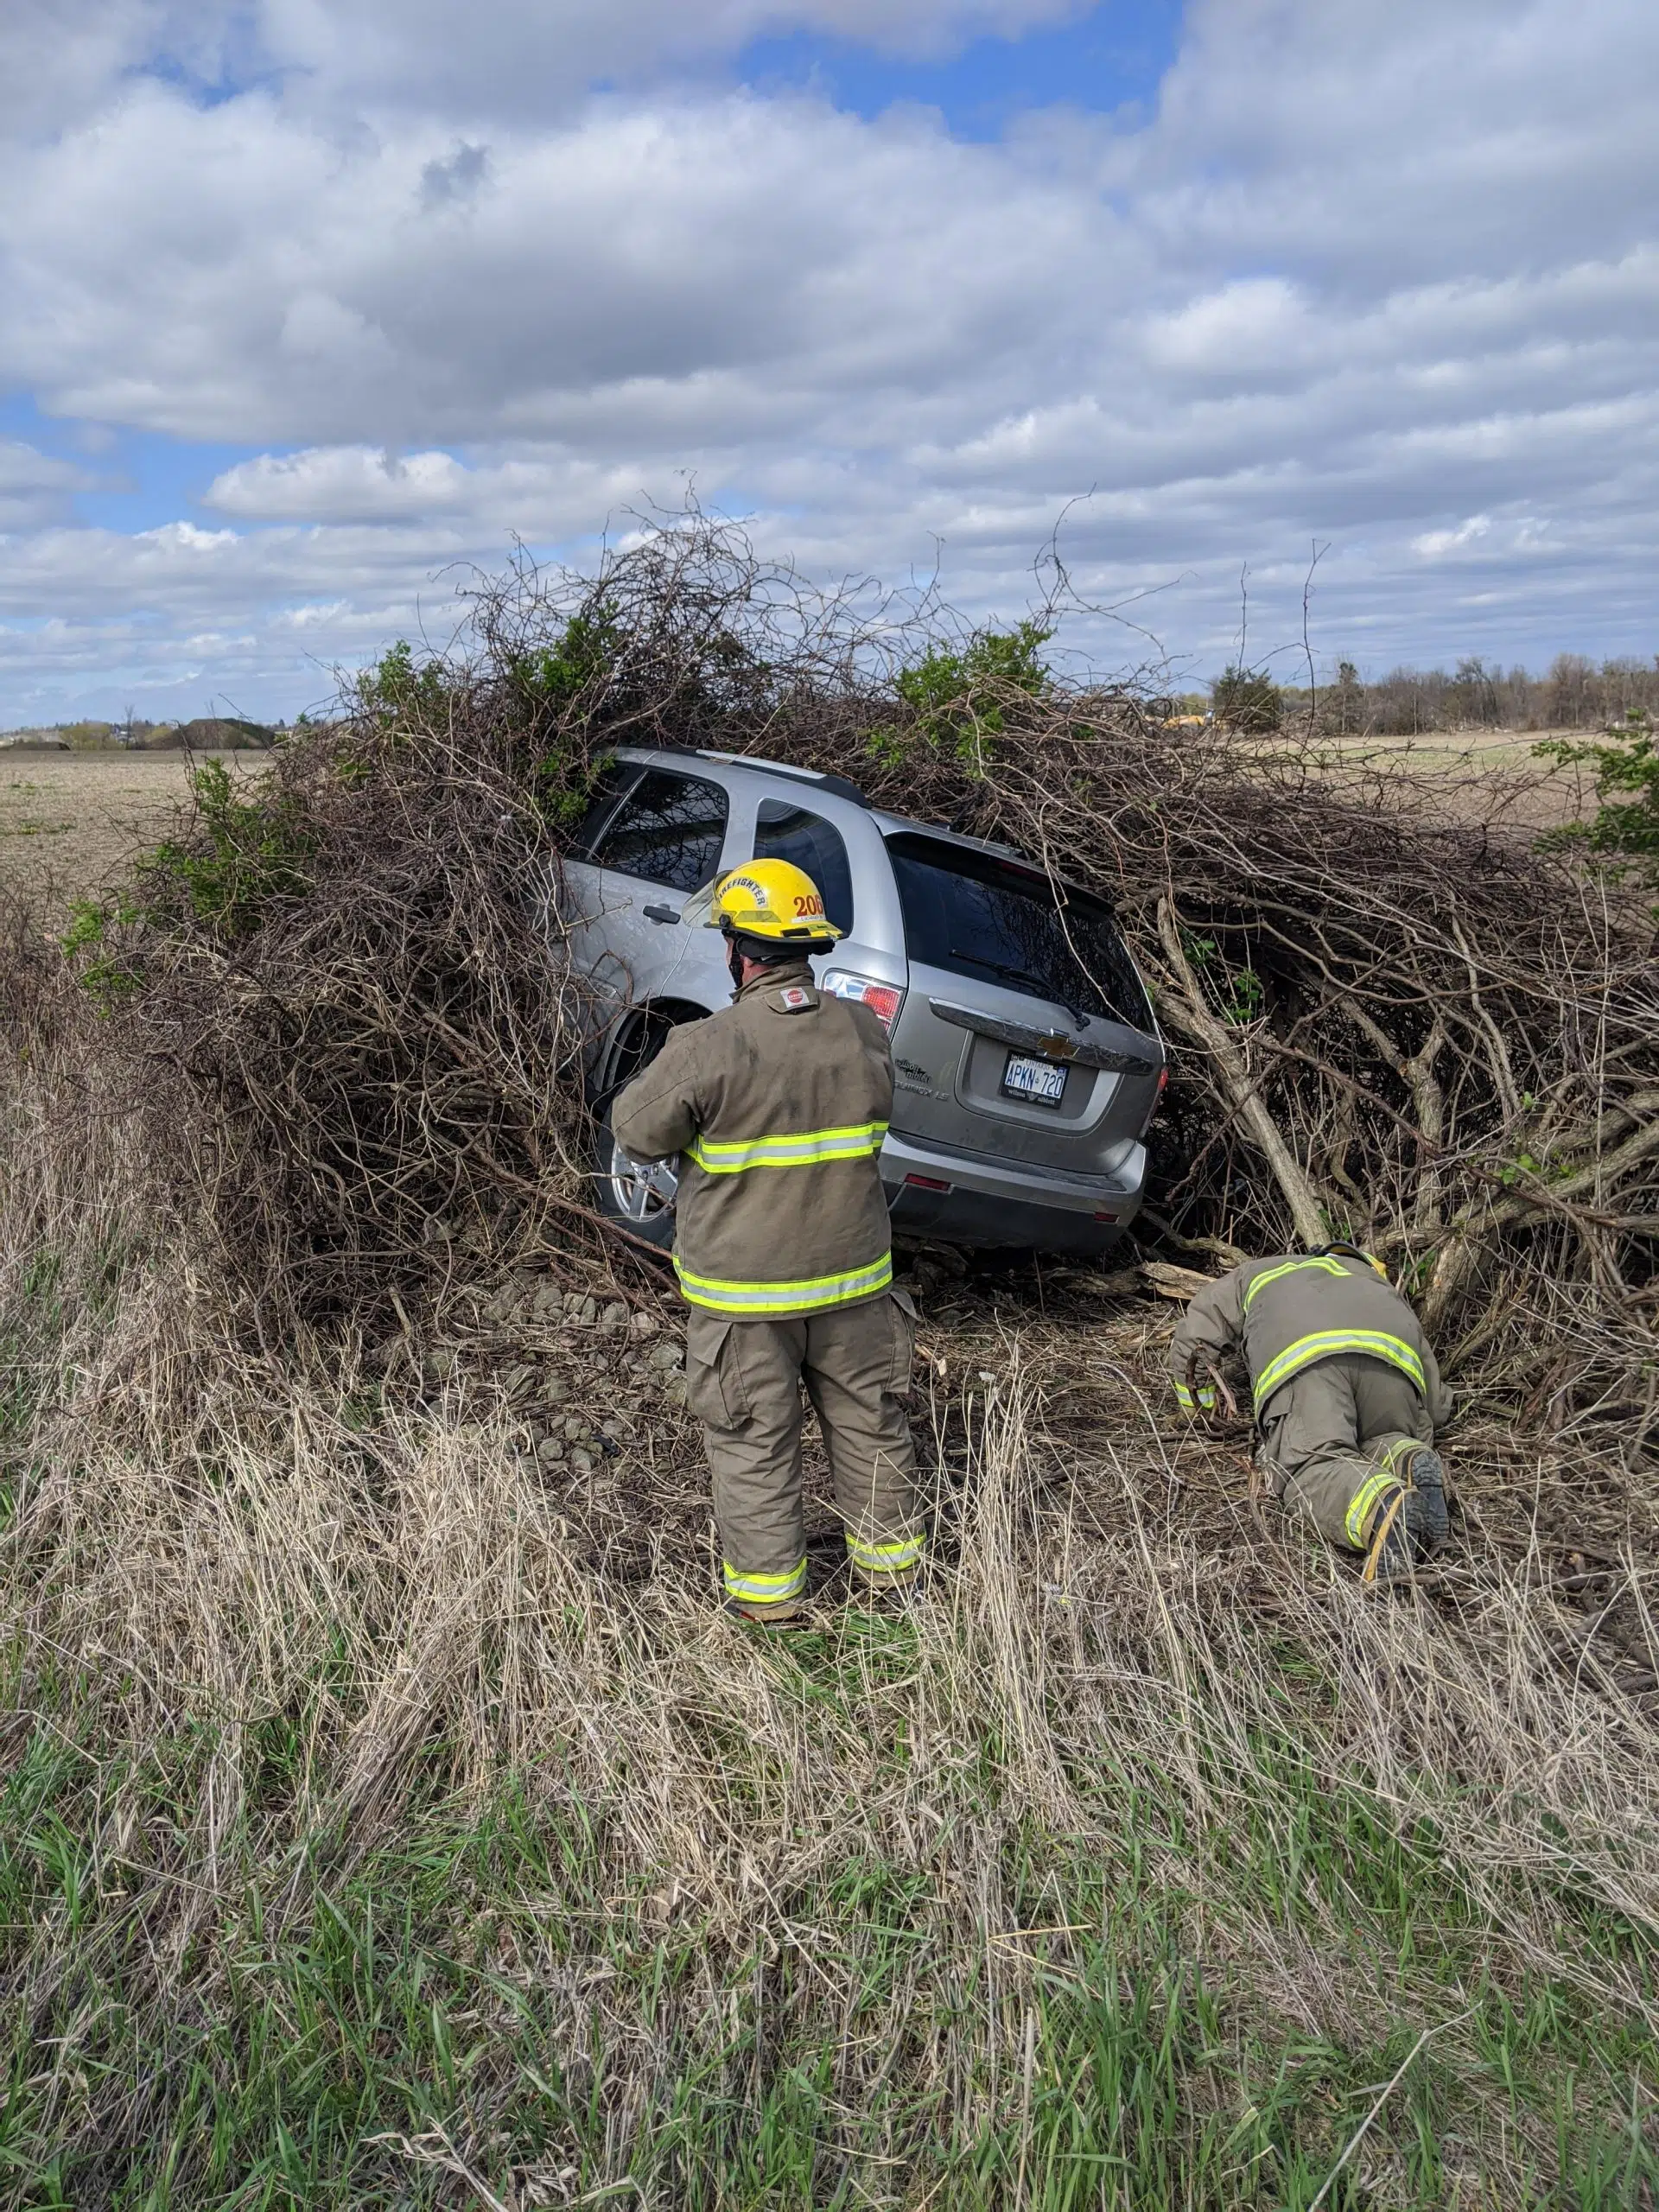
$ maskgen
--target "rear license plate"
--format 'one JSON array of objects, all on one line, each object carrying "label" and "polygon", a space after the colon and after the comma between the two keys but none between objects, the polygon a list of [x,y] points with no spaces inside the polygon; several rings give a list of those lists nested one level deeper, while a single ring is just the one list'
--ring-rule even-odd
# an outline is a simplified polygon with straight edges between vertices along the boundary
[{"label": "rear license plate", "polygon": [[1066,1066],[1042,1058],[1010,1053],[1002,1077],[1003,1092],[1047,1106],[1059,1106],[1063,1097],[1067,1073]]}]

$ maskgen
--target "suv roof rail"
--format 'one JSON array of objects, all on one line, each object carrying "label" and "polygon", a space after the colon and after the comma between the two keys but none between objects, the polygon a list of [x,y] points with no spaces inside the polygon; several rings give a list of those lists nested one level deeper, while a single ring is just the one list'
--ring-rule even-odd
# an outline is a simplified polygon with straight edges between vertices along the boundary
[{"label": "suv roof rail", "polygon": [[865,807],[869,804],[865,792],[851,780],[830,772],[817,771],[766,758],[700,748],[701,756],[723,764],[756,769],[809,783]]},{"label": "suv roof rail", "polygon": [[626,748],[685,760],[702,760],[775,774],[810,785],[868,808],[870,803],[865,792],[849,779],[831,772],[814,770],[760,756],[747,755],[709,748],[692,748],[664,744]]}]

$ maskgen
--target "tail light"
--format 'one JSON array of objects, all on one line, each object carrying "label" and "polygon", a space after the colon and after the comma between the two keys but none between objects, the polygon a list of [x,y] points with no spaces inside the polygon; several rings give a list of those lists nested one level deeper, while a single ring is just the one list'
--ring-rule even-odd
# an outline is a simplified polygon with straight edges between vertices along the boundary
[{"label": "tail light", "polygon": [[891,1034],[906,996],[903,988],[843,970],[831,970],[822,976],[820,988],[840,998],[861,1002],[875,1014]]},{"label": "tail light", "polygon": [[1154,1096],[1139,1133],[1137,1141],[1144,1138],[1160,1106],[1169,1079],[1169,1067],[1166,1063],[1160,1068]]}]

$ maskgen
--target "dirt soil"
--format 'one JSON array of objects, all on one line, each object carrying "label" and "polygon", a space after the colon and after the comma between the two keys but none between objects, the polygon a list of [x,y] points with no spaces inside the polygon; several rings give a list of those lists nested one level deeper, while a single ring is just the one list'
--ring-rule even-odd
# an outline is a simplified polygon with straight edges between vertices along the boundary
[{"label": "dirt soil", "polygon": [[1498,728],[1430,733],[1414,737],[1357,735],[1344,739],[1321,738],[1315,749],[1329,773],[1340,780],[1349,772],[1363,783],[1369,773],[1404,771],[1419,780],[1429,803],[1447,805],[1453,813],[1507,824],[1525,833],[1593,816],[1596,804],[1592,774],[1581,766],[1559,767],[1538,758],[1535,748],[1548,737],[1582,741],[1595,733],[1580,730],[1518,730]]},{"label": "dirt soil", "polygon": [[209,759],[222,759],[234,777],[257,772],[259,759],[245,753],[195,754],[118,751],[73,753],[0,748],[0,887],[48,892],[51,904],[61,909],[72,898],[95,893],[142,848],[164,836],[174,808],[188,796],[188,773]]}]

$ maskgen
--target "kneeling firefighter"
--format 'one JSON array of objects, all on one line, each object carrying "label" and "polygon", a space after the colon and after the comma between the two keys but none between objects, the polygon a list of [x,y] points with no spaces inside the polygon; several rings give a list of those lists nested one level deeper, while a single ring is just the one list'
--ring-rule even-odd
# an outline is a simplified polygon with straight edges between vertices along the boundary
[{"label": "kneeling firefighter", "polygon": [[1270,1473],[1275,1494],[1306,1510],[1331,1541],[1364,1553],[1366,1580],[1398,1577],[1445,1541],[1448,1523],[1443,1466],[1432,1441],[1452,1412],[1433,1351],[1412,1308],[1390,1286],[1382,1265],[1352,1245],[1333,1244],[1317,1251],[1249,1261],[1198,1294],[1174,1332],[1168,1359],[1179,1400],[1190,1411],[1212,1411],[1219,1391],[1231,1403],[1215,1364],[1229,1349],[1242,1346],[1250,1379],[1260,1458]]},{"label": "kneeling firefighter", "polygon": [[728,1604],[750,1618],[777,1624],[796,1617],[806,1583],[801,1456],[804,1382],[824,1436],[854,1573],[877,1588],[912,1580],[925,1548],[912,1439],[903,1405],[913,1351],[913,1308],[893,1287],[890,1227],[877,1161],[890,1115],[893,1074],[886,1032],[874,1012],[817,989],[807,958],[837,940],[816,884],[788,861],[760,859],[730,873],[715,887],[710,923],[726,936],[735,1001],[728,1009],[672,1030],[658,1055],[613,1102],[612,1131],[624,1151],[642,1162],[681,1156],[673,1262],[690,1313],[686,1341],[688,1405],[704,1424]]}]

